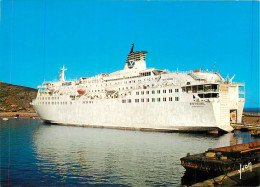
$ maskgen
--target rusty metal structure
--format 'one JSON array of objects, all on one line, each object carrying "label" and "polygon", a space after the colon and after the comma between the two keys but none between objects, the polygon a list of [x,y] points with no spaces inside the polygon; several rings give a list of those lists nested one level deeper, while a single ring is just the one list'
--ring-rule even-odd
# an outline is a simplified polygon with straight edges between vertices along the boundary
[{"label": "rusty metal structure", "polygon": [[224,173],[235,170],[240,168],[240,166],[249,163],[254,164],[259,163],[260,159],[260,141],[253,142],[241,144],[226,147],[216,148],[209,148],[208,151],[199,154],[191,155],[188,153],[186,157],[181,158],[181,165],[188,171],[193,171],[206,172],[210,174],[217,173]]}]

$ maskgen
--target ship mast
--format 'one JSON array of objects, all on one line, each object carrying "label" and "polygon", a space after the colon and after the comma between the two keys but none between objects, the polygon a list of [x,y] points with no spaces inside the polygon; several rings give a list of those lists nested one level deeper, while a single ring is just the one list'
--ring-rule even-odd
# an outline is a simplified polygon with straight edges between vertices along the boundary
[{"label": "ship mast", "polygon": [[60,81],[65,81],[65,71],[68,69],[65,69],[64,64],[62,70],[61,68],[62,71],[60,73]]}]

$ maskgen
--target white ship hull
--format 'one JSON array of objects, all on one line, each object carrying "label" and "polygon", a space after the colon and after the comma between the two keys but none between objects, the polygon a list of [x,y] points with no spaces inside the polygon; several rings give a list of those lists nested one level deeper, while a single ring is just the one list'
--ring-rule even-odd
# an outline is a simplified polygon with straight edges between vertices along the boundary
[{"label": "white ship hull", "polygon": [[39,106],[35,105],[34,107],[41,119],[48,122],[58,124],[66,125],[87,126],[128,129],[147,130],[154,130],[161,131],[159,130],[174,131],[211,131],[221,129],[225,131],[231,131],[232,129],[229,123],[222,125],[218,124],[218,120],[215,115],[216,111],[219,110],[219,103],[196,103],[196,104],[184,102],[180,103],[154,103],[144,104],[140,103],[124,104],[119,101],[121,100],[103,100],[101,103],[84,105],[80,103],[64,106],[52,106],[48,105],[44,106]]}]

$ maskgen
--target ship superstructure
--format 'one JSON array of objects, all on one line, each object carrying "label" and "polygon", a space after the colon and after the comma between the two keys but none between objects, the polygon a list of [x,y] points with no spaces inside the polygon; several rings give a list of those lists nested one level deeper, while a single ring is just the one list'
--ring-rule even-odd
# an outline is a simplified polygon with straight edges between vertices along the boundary
[{"label": "ship superstructure", "polygon": [[218,72],[212,72],[196,70],[187,72],[169,72],[166,70],[159,70],[152,68],[147,68],[145,57],[147,52],[143,51],[139,51],[133,52],[133,46],[124,65],[124,69],[108,74],[100,74],[93,77],[81,77],[80,79],[72,81],[65,80],[65,66],[61,69],[59,82],[44,82],[40,85],[36,99],[32,101],[32,105],[42,120],[50,123],[66,125],[89,126],[126,129],[152,130],[202,131],[210,131],[219,130],[232,131],[231,123],[241,123],[242,114],[244,105],[244,83],[236,83],[232,82],[233,78],[229,80],[222,78]]}]

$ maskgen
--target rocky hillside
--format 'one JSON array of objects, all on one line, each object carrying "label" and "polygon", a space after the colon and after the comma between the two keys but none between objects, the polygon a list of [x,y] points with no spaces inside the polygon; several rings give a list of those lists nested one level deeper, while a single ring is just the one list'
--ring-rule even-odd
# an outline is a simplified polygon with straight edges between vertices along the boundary
[{"label": "rocky hillside", "polygon": [[7,84],[9,83],[0,82],[0,112],[15,112],[17,111],[32,112],[34,111],[32,107],[30,105],[30,101],[31,103],[32,99],[36,98],[37,93],[37,89],[17,85]]}]

